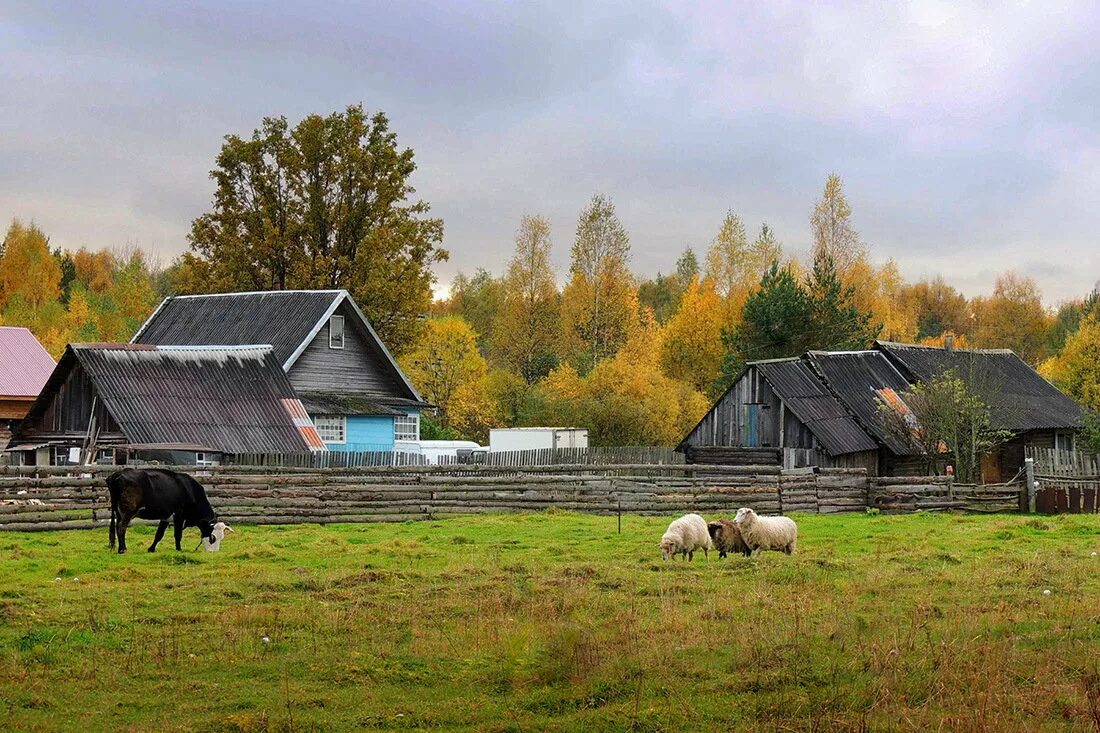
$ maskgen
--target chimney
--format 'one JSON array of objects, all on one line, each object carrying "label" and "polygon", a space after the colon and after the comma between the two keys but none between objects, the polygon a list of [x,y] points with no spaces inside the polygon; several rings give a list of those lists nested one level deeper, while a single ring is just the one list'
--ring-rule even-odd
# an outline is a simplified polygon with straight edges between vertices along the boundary
[{"label": "chimney", "polygon": [[944,349],[948,352],[953,352],[954,348],[954,340],[955,338],[953,333],[948,332],[944,336]]}]

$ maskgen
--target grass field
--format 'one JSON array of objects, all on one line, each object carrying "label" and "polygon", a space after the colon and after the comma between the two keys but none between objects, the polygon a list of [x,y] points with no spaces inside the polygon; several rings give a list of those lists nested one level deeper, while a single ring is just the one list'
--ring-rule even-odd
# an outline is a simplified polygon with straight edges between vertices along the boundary
[{"label": "grass field", "polygon": [[145,553],[152,529],[131,530],[132,553],[117,557],[106,549],[106,531],[0,535],[0,730],[311,731],[347,730],[638,731],[1100,731],[1100,555],[1100,518],[1093,516],[801,516],[799,554],[663,563],[656,545],[668,519],[624,517],[621,536],[615,519],[549,512],[387,525],[240,527],[218,553],[192,553],[198,534],[190,529],[181,554],[167,541],[155,555]]}]

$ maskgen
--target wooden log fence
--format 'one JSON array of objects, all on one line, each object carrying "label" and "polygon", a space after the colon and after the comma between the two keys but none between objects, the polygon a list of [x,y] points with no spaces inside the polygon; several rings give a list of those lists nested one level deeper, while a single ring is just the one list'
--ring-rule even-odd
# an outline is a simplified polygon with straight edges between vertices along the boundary
[{"label": "wooden log fence", "polygon": [[[1017,487],[962,487],[942,478],[869,478],[863,469],[827,468],[784,470],[776,466],[756,466],[623,464],[602,466],[577,464],[527,467],[481,465],[317,468],[257,466],[172,467],[197,476],[221,518],[231,523],[272,524],[408,521],[458,514],[536,511],[552,508],[598,514],[672,515],[689,511],[730,517],[743,505],[765,514],[861,512],[872,506],[888,512],[955,509],[977,511],[1006,511]],[[105,479],[117,466],[55,467],[0,467],[0,531],[25,531],[101,527],[109,521],[109,506]]]}]

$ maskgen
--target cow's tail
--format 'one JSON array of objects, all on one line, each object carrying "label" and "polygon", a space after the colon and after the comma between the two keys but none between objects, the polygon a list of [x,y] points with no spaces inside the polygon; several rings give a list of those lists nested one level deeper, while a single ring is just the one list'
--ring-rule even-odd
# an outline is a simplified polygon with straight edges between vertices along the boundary
[{"label": "cow's tail", "polygon": [[116,537],[117,531],[116,526],[117,506],[119,494],[114,484],[118,473],[114,473],[106,479],[110,498],[109,545],[112,550],[116,547]]}]

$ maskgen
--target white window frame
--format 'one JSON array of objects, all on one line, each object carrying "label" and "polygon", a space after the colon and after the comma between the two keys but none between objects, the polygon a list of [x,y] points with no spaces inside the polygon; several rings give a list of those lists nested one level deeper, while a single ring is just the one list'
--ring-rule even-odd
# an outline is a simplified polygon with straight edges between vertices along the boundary
[{"label": "white window frame", "polygon": [[[343,445],[347,443],[347,417],[342,415],[318,415],[313,418],[314,425],[322,441],[327,444]],[[329,431],[334,429],[337,431],[339,438],[329,439],[334,434]]]},{"label": "white window frame", "polygon": [[195,466],[216,466],[220,463],[216,453],[198,451],[195,455]]},{"label": "white window frame", "polygon": [[[419,441],[420,437],[420,413],[409,413],[407,414],[394,417],[394,437],[395,441]],[[403,432],[399,427],[404,421],[406,429],[412,425],[412,430]],[[413,437],[406,437],[411,434]]]},{"label": "white window frame", "polygon": [[[336,350],[343,350],[346,338],[346,330],[345,317],[341,315],[332,315],[329,320],[329,348]],[[339,324],[338,345],[335,339],[336,335],[334,327],[337,323]]]}]

